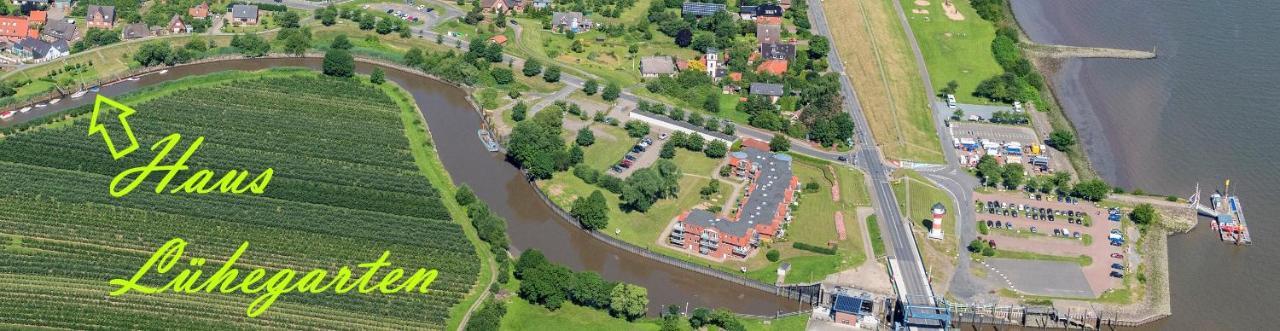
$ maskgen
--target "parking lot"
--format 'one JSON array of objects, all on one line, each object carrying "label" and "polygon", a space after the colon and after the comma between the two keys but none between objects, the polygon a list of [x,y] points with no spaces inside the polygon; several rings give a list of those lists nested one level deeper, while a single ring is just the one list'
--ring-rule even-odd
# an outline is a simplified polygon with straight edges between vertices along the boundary
[{"label": "parking lot", "polygon": [[963,138],[988,139],[1000,141],[1017,142],[1024,144],[1038,143],[1040,142],[1035,133],[1031,128],[1018,126],[968,122],[952,122],[952,133],[955,138]]},{"label": "parking lot", "polygon": [[[1061,203],[1056,196],[1041,195],[1039,200],[1022,192],[1005,192],[1001,193],[974,193],[974,208],[980,208],[976,216],[978,221],[992,224],[988,235],[983,235],[984,239],[994,240],[998,250],[1008,250],[1069,257],[1088,255],[1092,263],[1082,268],[1083,274],[1095,296],[1119,285],[1121,279],[1113,276],[1112,271],[1126,272],[1112,268],[1113,263],[1125,263],[1123,258],[1116,258],[1111,255],[1124,252],[1123,247],[1112,246],[1108,239],[1113,229],[1119,229],[1121,223],[1109,220],[1107,211],[1087,201],[1070,202],[1065,198]],[[1038,286],[1043,292],[1065,291],[1075,291],[1069,283],[1064,282],[1062,288]],[[1020,274],[1028,271],[1012,270],[1001,270],[1002,272]],[[1000,224],[999,229],[994,224]]]},{"label": "parking lot", "polygon": [[660,138],[670,134],[667,130],[657,129],[651,129],[650,134],[640,139],[635,140],[631,150],[624,154],[615,165],[609,169],[609,172],[616,175],[621,178],[626,178],[638,169],[648,167],[658,160],[660,154],[661,148],[669,140]]}]

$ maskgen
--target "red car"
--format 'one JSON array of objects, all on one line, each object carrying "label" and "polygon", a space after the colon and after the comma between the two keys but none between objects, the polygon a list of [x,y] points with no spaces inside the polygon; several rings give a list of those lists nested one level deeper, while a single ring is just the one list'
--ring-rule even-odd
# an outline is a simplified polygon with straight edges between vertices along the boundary
[{"label": "red car", "polygon": [[1113,253],[1110,255],[1112,258],[1121,259],[1124,257],[1122,254],[1118,253]]}]

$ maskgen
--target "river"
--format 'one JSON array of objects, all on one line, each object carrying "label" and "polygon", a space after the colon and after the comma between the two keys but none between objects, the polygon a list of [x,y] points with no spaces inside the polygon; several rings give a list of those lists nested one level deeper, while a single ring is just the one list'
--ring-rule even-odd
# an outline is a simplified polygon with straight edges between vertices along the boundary
[{"label": "river", "polygon": [[1270,284],[1280,272],[1280,246],[1269,240],[1279,235],[1272,216],[1280,213],[1280,172],[1273,168],[1280,163],[1280,154],[1272,148],[1280,138],[1280,113],[1271,108],[1280,105],[1280,94],[1275,88],[1280,69],[1275,53],[1280,50],[1280,1],[1208,0],[1121,1],[1105,0],[1013,0],[1013,8],[1019,23],[1033,40],[1043,43],[1156,50],[1157,60],[1086,59],[1064,61],[1059,71],[1050,77],[1067,114],[1076,127],[1093,165],[1107,181],[1130,190],[1137,188],[1150,192],[1187,197],[1199,182],[1208,195],[1230,177],[1232,193],[1241,195],[1255,244],[1250,247],[1235,247],[1220,243],[1204,223],[1189,234],[1170,237],[1169,246],[1173,316],[1144,328],[1202,330],[1258,330],[1274,328],[1280,321],[1280,315],[1265,312],[1280,296],[1280,288]]},{"label": "river", "polygon": [[[619,249],[595,239],[559,216],[537,196],[532,186],[524,180],[519,171],[499,154],[486,152],[476,134],[482,120],[460,89],[417,74],[384,67],[387,80],[397,83],[411,93],[426,119],[440,157],[456,184],[467,184],[499,215],[506,218],[513,248],[519,250],[534,248],[543,252],[550,260],[578,271],[591,270],[600,273],[605,279],[642,285],[648,289],[650,314],[656,313],[662,305],[675,304],[696,307],[726,308],[739,313],[761,315],[790,312],[807,308],[793,300],[663,263]],[[321,63],[319,58],[289,58],[277,59],[230,60],[181,66],[169,69],[166,74],[153,73],[144,75],[135,81],[123,81],[103,87],[100,92],[103,96],[115,96],[143,87],[178,78],[227,70],[257,70],[275,67],[308,67],[319,70]],[[22,114],[14,118],[15,123],[44,113],[58,111],[92,103],[93,94],[77,99],[67,98],[56,105]],[[358,62],[357,71],[368,74],[374,67],[371,63]]]}]

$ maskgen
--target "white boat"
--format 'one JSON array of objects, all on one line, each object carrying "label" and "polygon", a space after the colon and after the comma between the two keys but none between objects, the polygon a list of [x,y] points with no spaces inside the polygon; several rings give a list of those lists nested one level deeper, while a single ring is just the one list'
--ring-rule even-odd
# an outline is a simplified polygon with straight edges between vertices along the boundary
[{"label": "white boat", "polygon": [[13,117],[14,116],[14,112],[12,111],[4,111],[6,112],[0,113],[0,119],[4,119],[6,120]]},{"label": "white boat", "polygon": [[32,107],[30,106],[26,106],[28,107],[21,108],[18,112],[25,113],[31,110]]},{"label": "white boat", "polygon": [[166,69],[162,70],[161,69],[158,73],[163,75],[164,74],[165,74],[169,71]]},{"label": "white boat", "polygon": [[35,107],[38,108],[43,108],[47,106],[44,104],[36,104]]},{"label": "white boat", "polygon": [[133,81],[137,81],[141,78],[134,76],[136,77],[130,77],[124,80]]},{"label": "white boat", "polygon": [[85,95],[88,92],[85,90],[81,90],[71,95],[72,98],[79,98]]},{"label": "white boat", "polygon": [[52,105],[56,104],[62,100],[60,98],[56,98],[49,101],[49,104]]}]

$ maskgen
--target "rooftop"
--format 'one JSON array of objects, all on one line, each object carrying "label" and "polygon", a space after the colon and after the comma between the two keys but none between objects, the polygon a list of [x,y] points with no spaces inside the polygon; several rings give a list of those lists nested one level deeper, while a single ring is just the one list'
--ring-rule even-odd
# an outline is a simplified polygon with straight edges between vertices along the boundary
[{"label": "rooftop", "polygon": [[784,87],[780,84],[765,83],[755,82],[750,85],[750,94],[770,96],[782,96]]},{"label": "rooftop", "polygon": [[709,16],[713,15],[718,12],[722,12],[726,9],[725,4],[695,2],[685,2],[682,7],[682,12],[684,15]]},{"label": "rooftop", "polygon": [[232,6],[232,12],[233,18],[242,19],[257,19],[258,15],[258,7],[255,5],[237,4]]}]

